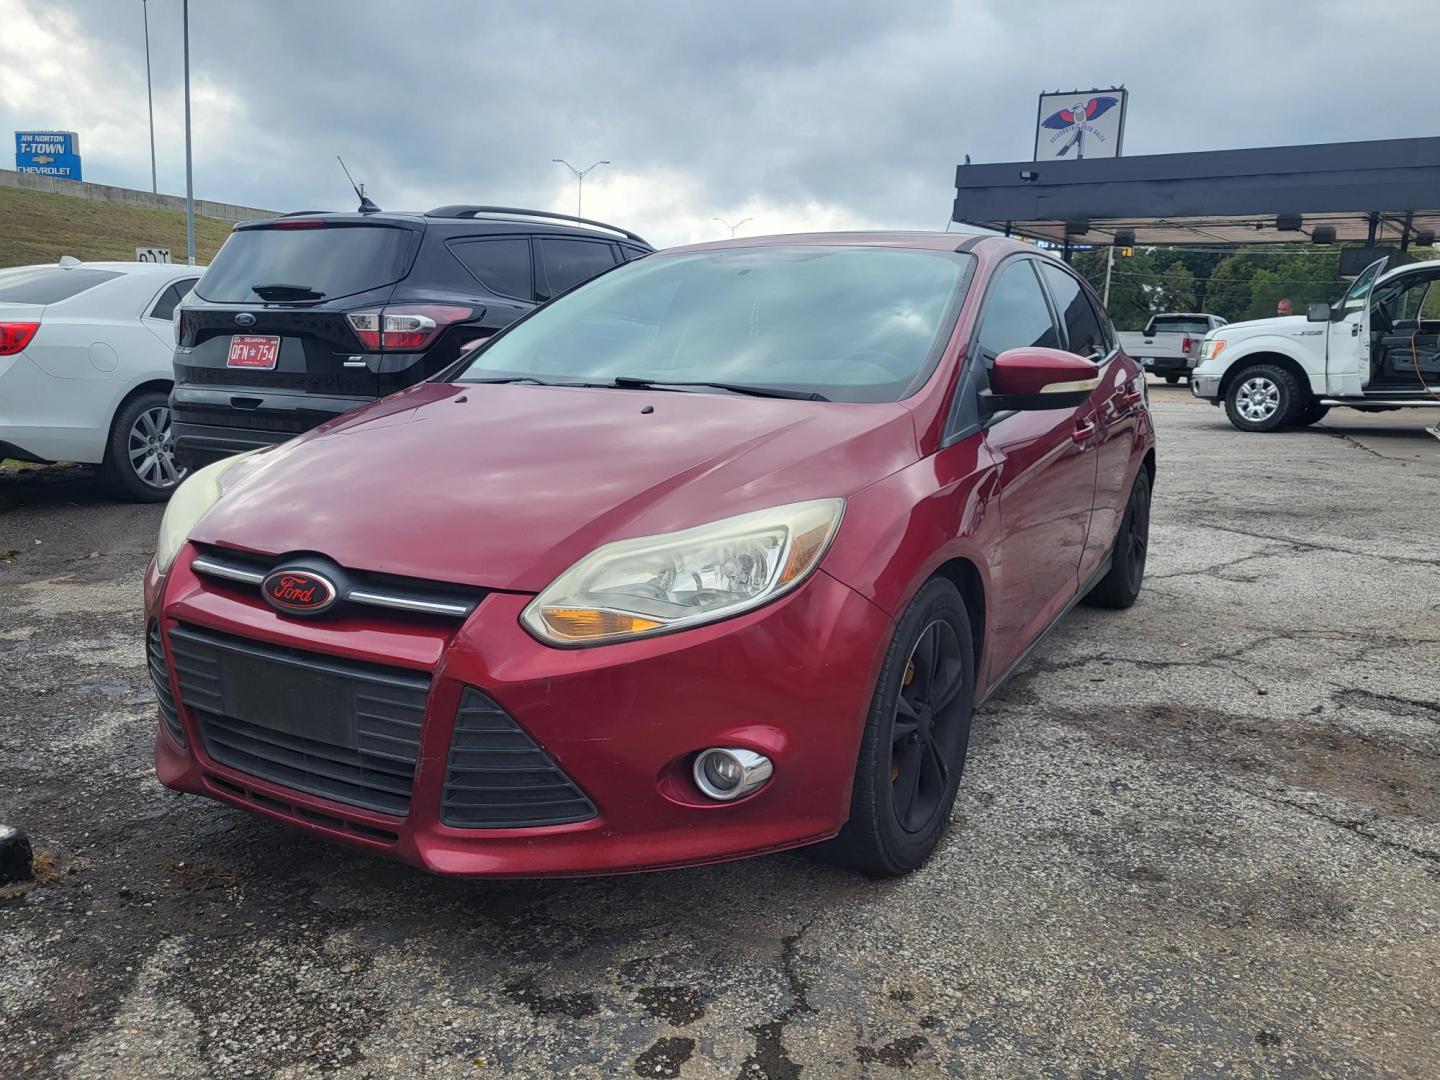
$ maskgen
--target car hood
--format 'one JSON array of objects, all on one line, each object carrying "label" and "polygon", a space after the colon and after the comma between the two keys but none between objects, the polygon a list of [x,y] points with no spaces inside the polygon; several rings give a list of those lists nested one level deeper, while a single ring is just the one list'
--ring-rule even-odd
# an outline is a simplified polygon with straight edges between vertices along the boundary
[{"label": "car hood", "polygon": [[1239,337],[1249,337],[1263,334],[1272,335],[1294,336],[1301,330],[1312,326],[1304,315],[1270,317],[1230,323],[1208,333],[1207,337],[1223,337],[1227,339]]},{"label": "car hood", "polygon": [[502,385],[423,384],[340,418],[280,447],[248,457],[225,476],[224,495],[192,531],[192,540],[272,555],[317,551],[352,569],[524,592],[538,591],[579,558],[608,541],[678,530],[740,513],[810,499],[849,495],[914,462],[919,457],[911,414],[903,404],[842,404],[713,394]]}]

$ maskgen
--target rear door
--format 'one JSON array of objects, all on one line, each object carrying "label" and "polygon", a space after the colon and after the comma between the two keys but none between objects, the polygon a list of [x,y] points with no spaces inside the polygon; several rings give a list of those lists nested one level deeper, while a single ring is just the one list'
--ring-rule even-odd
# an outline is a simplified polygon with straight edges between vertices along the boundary
[{"label": "rear door", "polygon": [[[996,556],[995,580],[998,592],[993,606],[999,671],[1004,669],[1060,613],[1076,591],[1095,495],[1098,426],[1092,401],[1077,408],[1017,412],[997,416],[986,432],[987,445],[1000,461],[1000,511],[1004,534]],[[1037,259],[1025,256],[1009,258],[992,276],[981,308],[975,349],[988,367],[1001,352],[1023,346],[1063,348],[1063,337],[1038,274]]]},{"label": "rear door", "polygon": [[175,339],[174,313],[179,304],[190,292],[198,280],[198,276],[189,276],[173,281],[166,286],[147,308],[142,316],[142,321],[146,328],[164,344],[173,347]]},{"label": "rear door", "polygon": [[348,312],[379,309],[411,267],[424,225],[388,220],[299,218],[237,228],[193,290],[193,298],[183,305],[176,358],[177,382],[189,387],[207,387],[236,394],[235,408],[263,409],[266,395],[300,393],[335,398],[373,398],[379,390],[379,361],[368,352],[347,319]]}]

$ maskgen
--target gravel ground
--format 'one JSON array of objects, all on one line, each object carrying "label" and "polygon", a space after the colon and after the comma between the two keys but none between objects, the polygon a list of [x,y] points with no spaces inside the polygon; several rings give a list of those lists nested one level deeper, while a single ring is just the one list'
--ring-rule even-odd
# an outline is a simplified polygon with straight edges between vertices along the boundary
[{"label": "gravel ground", "polygon": [[902,881],[871,881],[787,855],[690,871],[594,880],[458,884],[317,842],[212,802],[170,794],[154,781],[149,760],[154,718],[143,662],[139,584],[160,511],[106,502],[80,468],[0,472],[0,819],[27,828],[44,858],[44,884],[0,899],[0,1076],[106,1077],[582,1077],[1176,1077],[1438,1076],[1440,1065],[1440,444],[1326,430],[1246,437],[1180,390],[1155,391],[1161,457],[1148,586],[1131,612],[1076,611],[980,716],[950,838],[926,868]]}]

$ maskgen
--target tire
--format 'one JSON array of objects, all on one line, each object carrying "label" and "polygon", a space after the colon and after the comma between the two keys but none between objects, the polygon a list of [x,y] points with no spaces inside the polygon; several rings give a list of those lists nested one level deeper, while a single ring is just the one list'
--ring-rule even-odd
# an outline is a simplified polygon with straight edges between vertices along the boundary
[{"label": "tire", "polygon": [[1181,376],[1177,374],[1167,374],[1163,377],[1167,385],[1176,385],[1180,380]]},{"label": "tire", "polygon": [[1330,410],[1330,406],[1320,404],[1312,400],[1301,409],[1299,413],[1292,422],[1293,426],[1308,426],[1318,422],[1326,416]]},{"label": "tire", "polygon": [[1284,367],[1263,363],[1244,368],[1236,374],[1225,393],[1226,412],[1232,424],[1240,430],[1250,432],[1273,432],[1289,426],[1309,398],[1308,390],[1302,390],[1294,374]]},{"label": "tire", "polygon": [[1142,467],[1132,488],[1112,549],[1110,570],[1081,601],[1090,606],[1118,609],[1128,608],[1134,603],[1142,588],[1148,551],[1148,534],[1151,500],[1151,481],[1147,470]]},{"label": "tire", "polygon": [[[815,850],[821,859],[877,875],[896,876],[914,871],[927,860],[946,830],[968,749],[974,697],[974,650],[969,618],[962,596],[950,581],[937,578],[928,582],[914,598],[899,621],[881,669],[862,740],[853,788],[850,817],[838,836]],[[936,710],[932,695],[944,699]],[[928,659],[938,653],[938,664]]]},{"label": "tire", "polygon": [[115,495],[126,500],[142,502],[158,502],[166,500],[189,472],[174,459],[171,417],[167,394],[157,391],[147,391],[136,395],[122,404],[113,421],[101,470],[102,479]]}]

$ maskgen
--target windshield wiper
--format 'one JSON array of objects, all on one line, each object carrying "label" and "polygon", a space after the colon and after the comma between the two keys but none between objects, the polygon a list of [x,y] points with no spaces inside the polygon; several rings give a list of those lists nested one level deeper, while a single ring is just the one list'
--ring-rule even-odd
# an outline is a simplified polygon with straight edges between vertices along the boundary
[{"label": "windshield wiper", "polygon": [[251,286],[252,291],[265,300],[319,300],[325,297],[325,293],[314,289],[306,285],[283,283],[262,283]]},{"label": "windshield wiper", "polygon": [[463,378],[455,381],[465,383],[501,384],[510,383],[524,383],[545,386],[577,385],[573,384],[551,382],[531,376],[514,375],[512,376],[501,376],[470,378]]},{"label": "windshield wiper", "polygon": [[617,388],[666,390],[671,389],[683,390],[688,387],[717,389],[749,396],[797,400],[828,401],[827,397],[815,392],[794,390],[777,387],[707,381],[672,381],[660,379],[625,376],[614,377],[612,385]]}]

